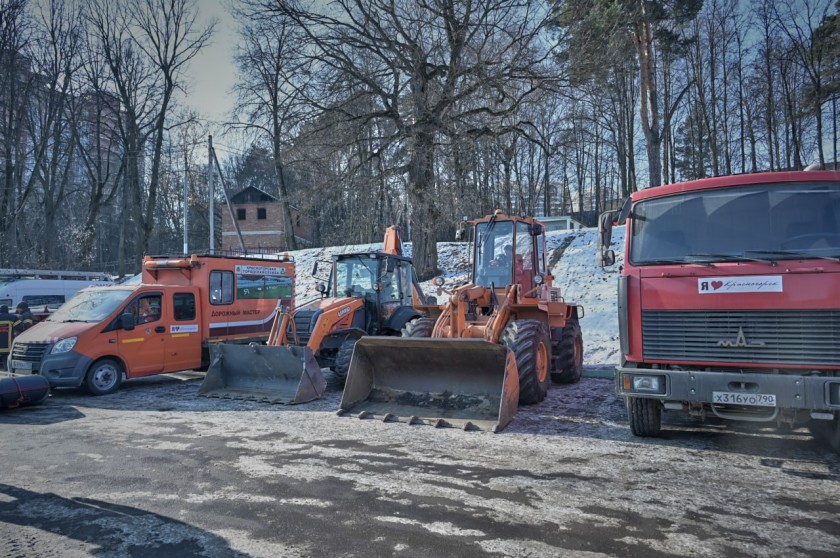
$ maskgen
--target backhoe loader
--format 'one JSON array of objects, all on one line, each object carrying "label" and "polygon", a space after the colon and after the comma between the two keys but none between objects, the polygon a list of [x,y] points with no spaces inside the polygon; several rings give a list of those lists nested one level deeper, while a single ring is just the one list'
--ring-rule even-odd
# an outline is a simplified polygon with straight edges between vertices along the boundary
[{"label": "backhoe loader", "polygon": [[547,268],[543,225],[531,217],[508,216],[497,210],[493,215],[463,223],[459,231],[466,232],[469,223],[472,234],[471,248],[472,270],[470,283],[448,292],[449,298],[436,315],[420,318],[402,332],[406,338],[363,338],[356,344],[338,414],[475,429],[499,431],[512,419],[519,403],[531,404],[543,401],[551,382],[570,383],[579,381],[582,368],[583,344],[579,321],[583,316],[583,307],[563,300],[559,288],[552,286],[552,276]]},{"label": "backhoe loader", "polygon": [[205,396],[255,400],[283,403],[302,403],[321,397],[327,383],[320,369],[331,368],[339,384],[344,384],[354,346],[359,338],[366,335],[400,335],[404,328],[413,331],[415,323],[424,316],[417,308],[427,306],[426,298],[420,288],[410,259],[401,255],[401,243],[396,227],[386,229],[383,251],[333,255],[329,283],[317,285],[322,297],[293,310],[279,307],[267,344],[246,346],[219,343],[211,349],[211,365],[198,393]]}]

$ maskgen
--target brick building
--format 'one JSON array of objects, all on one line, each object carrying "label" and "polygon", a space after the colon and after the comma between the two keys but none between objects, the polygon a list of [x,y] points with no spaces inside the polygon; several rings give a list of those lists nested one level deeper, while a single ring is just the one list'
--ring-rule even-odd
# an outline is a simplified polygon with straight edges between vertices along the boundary
[{"label": "brick building", "polygon": [[[244,244],[249,252],[259,253],[283,251],[288,250],[287,246],[281,205],[275,197],[255,187],[247,187],[230,198],[230,203],[242,235]],[[291,211],[295,235],[299,247],[311,247],[313,242],[313,223],[309,217],[292,206]],[[240,244],[229,212],[222,211],[222,249],[230,251],[240,251]]]}]

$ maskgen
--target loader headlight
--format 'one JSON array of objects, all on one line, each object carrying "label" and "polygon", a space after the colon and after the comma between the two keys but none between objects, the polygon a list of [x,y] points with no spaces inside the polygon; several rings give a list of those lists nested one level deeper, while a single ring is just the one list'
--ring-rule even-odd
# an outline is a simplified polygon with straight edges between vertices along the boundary
[{"label": "loader headlight", "polygon": [[542,285],[544,281],[544,278],[542,274],[536,274],[534,278],[534,282],[538,285]]},{"label": "loader headlight", "polygon": [[433,284],[436,286],[440,287],[444,285],[445,281],[443,277],[442,276],[438,276],[433,279]]},{"label": "loader headlight", "polygon": [[327,288],[325,284],[323,283],[318,283],[316,286],[316,288],[317,292],[322,293],[326,292]]},{"label": "loader headlight", "polygon": [[632,392],[658,394],[665,395],[665,380],[664,376],[656,375],[642,375],[628,374],[623,376],[623,387],[625,391]]},{"label": "loader headlight", "polygon": [[69,337],[59,341],[55,344],[50,352],[52,354],[58,354],[65,353],[73,349],[77,341],[77,337]]}]

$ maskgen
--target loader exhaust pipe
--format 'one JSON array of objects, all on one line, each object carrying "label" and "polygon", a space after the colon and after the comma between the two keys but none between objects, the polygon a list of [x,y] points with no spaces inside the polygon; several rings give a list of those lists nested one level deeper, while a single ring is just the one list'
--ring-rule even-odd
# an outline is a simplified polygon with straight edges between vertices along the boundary
[{"label": "loader exhaust pipe", "polygon": [[361,418],[376,417],[386,421],[398,421],[413,424],[419,423],[499,432],[507,425],[517,410],[519,395],[518,374],[514,356],[506,347],[477,339],[445,339],[378,337],[362,337],[355,346],[338,415],[352,414]]},{"label": "loader exhaust pipe", "polygon": [[209,397],[249,400],[273,403],[290,404],[304,403],[320,398],[326,387],[326,381],[310,349],[305,346],[280,346],[221,344],[210,345],[211,363],[204,380],[198,391],[198,395]]}]

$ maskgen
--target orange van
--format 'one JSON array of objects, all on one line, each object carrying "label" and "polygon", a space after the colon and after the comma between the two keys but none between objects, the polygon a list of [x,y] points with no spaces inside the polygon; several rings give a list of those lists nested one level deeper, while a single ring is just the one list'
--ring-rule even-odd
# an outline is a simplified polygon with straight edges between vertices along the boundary
[{"label": "orange van", "polygon": [[118,389],[123,379],[199,368],[208,364],[208,344],[215,342],[261,342],[267,338],[278,304],[293,307],[295,267],[291,258],[193,256],[188,258],[147,257],[144,262],[141,284],[84,288],[44,321],[15,337],[8,363],[9,370],[16,374],[42,374],[53,387],[85,387],[95,395],[111,393]]}]

